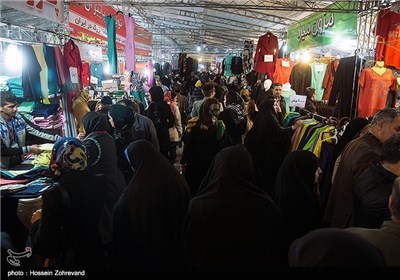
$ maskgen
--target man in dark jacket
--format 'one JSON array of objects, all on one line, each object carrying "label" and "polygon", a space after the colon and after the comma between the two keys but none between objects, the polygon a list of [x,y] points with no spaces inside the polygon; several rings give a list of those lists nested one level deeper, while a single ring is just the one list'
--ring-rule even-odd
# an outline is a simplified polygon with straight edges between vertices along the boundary
[{"label": "man in dark jacket", "polygon": [[398,176],[400,176],[400,134],[396,133],[389,138],[382,146],[382,151],[380,163],[370,165],[359,177],[355,186],[353,186],[353,191],[355,206],[355,225],[360,227],[369,228],[380,228],[384,220],[389,220],[391,215],[388,206],[388,199],[391,193],[393,183]]},{"label": "man in dark jacket", "polygon": [[337,175],[334,180],[324,216],[325,221],[329,222],[331,227],[335,227],[344,228],[354,226],[354,213],[353,188],[364,170],[373,162],[378,162],[380,158],[382,143],[388,139],[392,135],[400,131],[400,111],[393,108],[385,108],[376,113],[371,123],[370,131],[361,137],[354,140],[347,145],[341,155],[341,161],[338,167]]}]

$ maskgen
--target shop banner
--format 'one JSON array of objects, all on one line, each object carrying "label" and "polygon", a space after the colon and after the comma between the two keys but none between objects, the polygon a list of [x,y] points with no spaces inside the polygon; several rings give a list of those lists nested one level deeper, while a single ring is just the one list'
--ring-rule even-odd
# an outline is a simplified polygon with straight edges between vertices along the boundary
[{"label": "shop banner", "polygon": [[55,22],[61,24],[63,23],[64,14],[63,11],[63,1],[51,0],[23,0],[19,1],[11,0],[2,0],[1,4],[19,11],[21,11],[34,16]]},{"label": "shop banner", "polygon": [[[118,50],[125,50],[126,31],[124,17],[122,13],[117,14],[117,10],[109,6],[92,4],[76,5],[72,2],[69,8],[69,23],[71,30],[71,34],[80,37],[79,34],[86,34],[107,42],[107,35],[104,17],[109,15],[114,16],[116,23],[116,44]],[[147,57],[151,55],[152,49],[152,37],[151,33],[135,23],[135,35],[134,40],[136,53]]]},{"label": "shop banner", "polygon": [[288,30],[288,51],[291,52],[303,49],[331,45],[340,45],[344,43],[348,40],[352,40],[357,39],[357,13],[345,13],[347,5],[351,5],[348,2],[343,5],[344,12],[342,13],[323,12],[315,13],[296,24],[289,27]]}]

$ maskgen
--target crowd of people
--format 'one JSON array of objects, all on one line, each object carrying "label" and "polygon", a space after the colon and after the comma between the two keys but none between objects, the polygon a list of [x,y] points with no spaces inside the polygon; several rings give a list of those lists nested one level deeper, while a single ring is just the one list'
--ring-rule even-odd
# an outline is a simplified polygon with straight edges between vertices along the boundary
[{"label": "crowd of people", "polygon": [[[29,126],[17,112],[17,100],[8,92],[1,92],[0,120],[2,164],[19,163],[24,153],[41,153],[36,145],[25,146],[25,133],[32,133],[55,142],[49,166],[55,183],[42,194],[43,207],[33,214],[28,242],[37,258],[27,265],[34,267],[43,265],[43,259],[53,259],[55,267],[82,269],[94,274],[111,273],[129,275],[214,272],[227,273],[241,272],[266,274],[283,272],[289,267],[343,266],[358,267],[400,266],[400,180],[396,179],[400,174],[400,110],[392,108],[381,109],[371,121],[364,119],[352,119],[336,145],[331,170],[321,170],[319,158],[311,152],[303,150],[290,151],[292,134],[303,124],[300,119],[287,128],[283,126],[286,107],[281,84],[275,83],[269,88],[256,92],[236,82],[229,84],[219,76],[204,74],[181,79],[173,78],[168,85],[158,81],[149,91],[149,105],[143,112],[139,101],[124,99],[115,104],[104,98],[95,109],[80,115],[78,138],[67,138],[38,132]],[[315,110],[314,98],[315,90],[307,88],[307,105],[310,111]],[[319,185],[321,175],[332,185],[321,197]],[[184,146],[181,158],[176,153],[178,146]],[[82,94],[75,106],[87,101]]]}]

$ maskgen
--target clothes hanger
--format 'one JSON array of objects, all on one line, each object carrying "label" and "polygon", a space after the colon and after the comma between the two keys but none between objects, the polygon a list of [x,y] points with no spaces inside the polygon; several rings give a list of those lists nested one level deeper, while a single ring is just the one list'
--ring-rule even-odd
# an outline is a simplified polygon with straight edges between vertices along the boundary
[{"label": "clothes hanger", "polygon": [[338,130],[336,128],[334,129],[328,133],[333,133],[333,135],[331,137],[325,138],[320,142],[326,142],[330,140],[334,140],[335,141],[334,144],[337,144],[338,140],[337,133],[338,135]]}]

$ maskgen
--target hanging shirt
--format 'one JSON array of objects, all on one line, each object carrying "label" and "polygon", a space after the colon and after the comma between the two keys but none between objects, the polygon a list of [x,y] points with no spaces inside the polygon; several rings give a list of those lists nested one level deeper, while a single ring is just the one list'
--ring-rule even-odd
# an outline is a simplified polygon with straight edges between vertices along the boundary
[{"label": "hanging shirt", "polygon": [[384,60],[386,66],[392,66],[400,70],[400,14],[389,10],[390,9],[386,9],[380,11],[377,18],[377,22],[376,33],[377,39],[376,52],[375,57],[378,62]]},{"label": "hanging shirt", "polygon": [[294,65],[295,64],[293,60],[289,58],[281,58],[277,60],[275,67],[275,71],[273,75],[275,83],[279,83],[284,84],[289,82],[291,72],[292,72]]},{"label": "hanging shirt", "polygon": [[372,116],[378,111],[386,106],[387,94],[388,96],[389,88],[396,89],[397,81],[391,70],[387,69],[382,75],[380,75],[370,68],[362,70],[359,81],[360,86],[360,90],[358,104],[358,114],[357,116],[362,118]]},{"label": "hanging shirt", "polygon": [[312,75],[311,86],[315,89],[316,93],[316,101],[318,101],[322,100],[322,98],[324,91],[322,87],[322,85],[327,67],[327,65],[323,63],[315,63],[311,64]]},{"label": "hanging shirt", "polygon": [[135,52],[134,38],[135,28],[135,19],[132,17],[128,15],[124,15],[125,24],[126,28],[126,32],[125,51],[125,69],[128,71],[135,71],[135,65],[136,61]]}]

